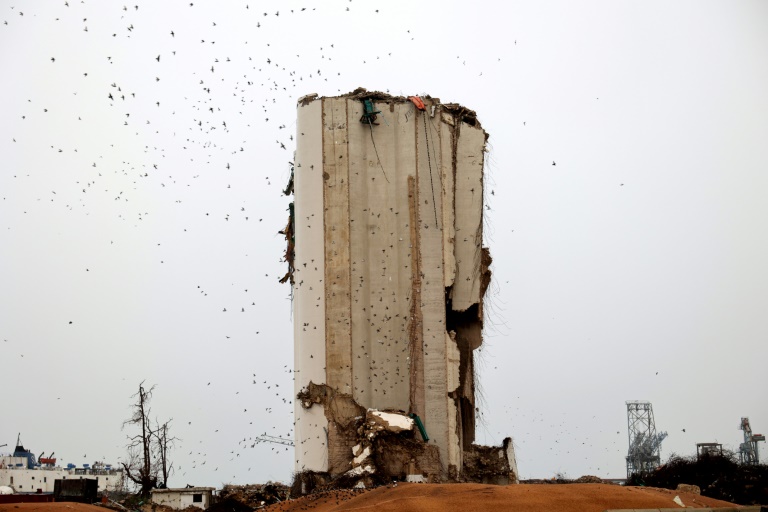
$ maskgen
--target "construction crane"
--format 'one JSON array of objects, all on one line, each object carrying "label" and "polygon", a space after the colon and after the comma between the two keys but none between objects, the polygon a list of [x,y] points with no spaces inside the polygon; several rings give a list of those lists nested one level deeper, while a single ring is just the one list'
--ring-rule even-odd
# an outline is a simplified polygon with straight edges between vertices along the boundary
[{"label": "construction crane", "polygon": [[265,435],[254,437],[255,442],[252,447],[259,443],[266,442],[284,445],[287,446],[294,446],[294,442],[292,440],[274,436],[263,434]]},{"label": "construction crane", "polygon": [[753,434],[748,417],[741,417],[740,430],[744,431],[744,442],[740,444],[739,451],[740,462],[743,464],[754,465],[759,464],[759,455],[758,442],[765,442],[765,436],[761,434]]},{"label": "construction crane", "polygon": [[631,478],[632,474],[646,474],[654,470],[660,464],[660,449],[662,441],[667,437],[667,432],[656,432],[655,422],[651,403],[646,401],[627,401],[629,446],[626,458],[627,472],[627,478]]}]

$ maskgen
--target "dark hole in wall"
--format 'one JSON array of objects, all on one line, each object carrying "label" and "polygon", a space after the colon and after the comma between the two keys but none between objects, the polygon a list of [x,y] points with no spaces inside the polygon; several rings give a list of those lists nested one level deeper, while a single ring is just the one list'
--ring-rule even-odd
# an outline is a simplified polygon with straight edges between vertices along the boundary
[{"label": "dark hole in wall", "polygon": [[452,310],[452,302],[449,297],[450,289],[446,292],[446,327],[449,332],[454,331],[460,355],[460,365],[459,369],[460,381],[459,386],[454,396],[459,412],[461,423],[461,437],[463,446],[468,447],[475,442],[475,391],[473,350],[479,347],[482,342],[482,323],[479,304],[474,304],[465,311],[460,312]]}]

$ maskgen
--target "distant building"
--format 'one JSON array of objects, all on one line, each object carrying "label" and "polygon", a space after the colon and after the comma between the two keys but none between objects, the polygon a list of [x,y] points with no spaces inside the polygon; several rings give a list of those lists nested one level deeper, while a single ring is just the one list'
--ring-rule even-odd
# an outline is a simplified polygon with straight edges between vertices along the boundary
[{"label": "distant building", "polygon": [[123,485],[123,473],[121,469],[114,469],[111,465],[102,463],[84,464],[79,468],[72,464],[62,467],[56,465],[56,459],[51,457],[36,459],[34,454],[17,442],[13,455],[0,456],[0,486],[10,487],[16,493],[53,493],[56,479],[69,480],[92,479],[98,481],[98,492],[120,490]]},{"label": "distant building", "polygon": [[153,504],[163,505],[174,509],[181,510],[190,506],[194,506],[203,509],[207,509],[213,502],[213,495],[214,487],[189,487],[185,488],[152,489],[151,493]]},{"label": "distant building", "polygon": [[54,497],[55,501],[79,502],[89,504],[97,502],[98,492],[98,482],[94,479],[81,479],[75,480],[71,479],[67,480],[56,479],[54,489]]},{"label": "distant building", "polygon": [[722,456],[723,454],[722,443],[710,442],[708,443],[697,443],[697,459],[707,456]]}]

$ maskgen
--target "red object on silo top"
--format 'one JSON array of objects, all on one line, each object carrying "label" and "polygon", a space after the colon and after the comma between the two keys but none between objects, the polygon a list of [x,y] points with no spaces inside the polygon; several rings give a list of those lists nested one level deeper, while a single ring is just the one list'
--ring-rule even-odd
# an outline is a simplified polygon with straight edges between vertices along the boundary
[{"label": "red object on silo top", "polygon": [[421,99],[417,96],[411,96],[407,98],[415,105],[418,110],[425,111],[426,109],[425,105]]}]

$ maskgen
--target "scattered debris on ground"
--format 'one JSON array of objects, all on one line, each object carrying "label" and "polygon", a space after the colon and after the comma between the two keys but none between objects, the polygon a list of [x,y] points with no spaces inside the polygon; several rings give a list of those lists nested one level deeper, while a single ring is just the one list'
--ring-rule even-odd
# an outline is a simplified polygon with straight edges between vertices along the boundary
[{"label": "scattered debris on ground", "polygon": [[520,483],[527,484],[602,484],[619,485],[616,483],[608,480],[604,480],[599,477],[592,475],[584,475],[576,479],[570,479],[561,475],[548,479],[531,479],[521,480]]},{"label": "scattered debris on ground", "polygon": [[281,483],[269,482],[265,484],[236,485],[226,484],[220,492],[215,503],[206,510],[212,512],[249,512],[254,509],[281,502],[289,499],[290,493],[290,487]]},{"label": "scattered debris on ground", "polygon": [[[176,509],[167,505],[163,505],[149,502],[143,504],[136,509],[131,509],[129,510],[144,512],[200,512],[200,508],[193,505],[190,505],[183,509]],[[233,512],[229,508],[227,512]],[[105,506],[102,504],[95,504],[101,506]],[[241,511],[244,512],[250,512],[250,508],[248,511]]]}]

